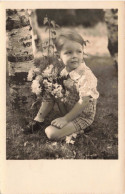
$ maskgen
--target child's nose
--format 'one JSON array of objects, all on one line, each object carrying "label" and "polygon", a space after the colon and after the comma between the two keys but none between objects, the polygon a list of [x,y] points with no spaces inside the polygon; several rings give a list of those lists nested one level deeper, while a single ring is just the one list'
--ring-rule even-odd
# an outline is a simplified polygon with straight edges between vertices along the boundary
[{"label": "child's nose", "polygon": [[77,57],[77,53],[75,51],[73,54],[73,58]]}]

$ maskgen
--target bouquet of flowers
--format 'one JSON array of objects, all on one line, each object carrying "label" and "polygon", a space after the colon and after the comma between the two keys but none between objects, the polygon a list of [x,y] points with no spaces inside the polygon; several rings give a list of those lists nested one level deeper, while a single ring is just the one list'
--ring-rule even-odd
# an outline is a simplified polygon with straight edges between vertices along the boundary
[{"label": "bouquet of flowers", "polygon": [[[44,96],[44,94],[52,95],[52,96],[61,100],[61,101],[65,101],[66,99],[67,94],[68,96],[68,91],[66,91],[64,86],[63,81],[67,79],[64,75],[63,78],[60,74],[60,72],[63,68],[63,64],[62,64],[58,61],[55,58],[55,62],[54,60],[52,61],[57,63],[53,64],[55,63],[47,65],[48,66],[44,69],[42,68],[41,70],[41,66],[37,67],[34,67],[29,71],[28,78],[29,81],[32,81],[32,86],[31,84],[32,92],[35,93],[38,97],[39,95]],[[45,65],[45,62],[44,64],[42,67],[46,66]]]},{"label": "bouquet of flowers", "polygon": [[28,74],[28,81],[32,81],[31,88],[33,93],[34,93],[38,96],[50,95],[61,100],[61,101],[65,101],[66,97],[68,91],[65,91],[64,85],[62,81],[66,79],[66,77],[60,75],[61,70],[65,67],[64,66],[58,56],[55,47],[54,43],[56,36],[56,27],[58,27],[54,21],[50,21],[47,16],[44,19],[44,25],[47,24],[47,30],[49,30],[49,39],[42,43],[42,52],[39,52],[35,55],[34,60],[34,64],[35,64],[33,68],[31,68]]},{"label": "bouquet of flowers", "polygon": [[55,96],[55,98],[63,98],[65,93],[63,82],[63,81],[65,78],[60,76],[59,73],[63,66],[56,58],[53,58],[53,63],[47,65],[46,62],[47,59],[44,59],[44,62],[38,66],[31,68],[28,75],[28,81],[32,81],[32,86],[31,84],[32,92],[35,93],[38,97],[39,95],[44,96],[45,93],[48,94]]}]

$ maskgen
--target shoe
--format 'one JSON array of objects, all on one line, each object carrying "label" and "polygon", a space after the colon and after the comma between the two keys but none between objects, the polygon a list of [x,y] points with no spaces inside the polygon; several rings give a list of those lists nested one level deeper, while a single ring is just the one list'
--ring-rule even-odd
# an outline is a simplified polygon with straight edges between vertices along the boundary
[{"label": "shoe", "polygon": [[25,134],[29,134],[39,131],[42,127],[44,122],[39,122],[34,120],[30,122],[29,123],[26,127],[25,129],[24,127],[23,133]]}]

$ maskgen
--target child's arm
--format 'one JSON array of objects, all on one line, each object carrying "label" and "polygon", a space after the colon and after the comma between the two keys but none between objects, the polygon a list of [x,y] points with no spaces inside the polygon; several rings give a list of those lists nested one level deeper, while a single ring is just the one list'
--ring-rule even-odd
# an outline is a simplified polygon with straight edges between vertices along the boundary
[{"label": "child's arm", "polygon": [[89,103],[90,97],[87,96],[85,97],[81,100],[81,99],[77,102],[70,112],[68,113],[63,117],[58,118],[52,121],[51,123],[54,127],[55,126],[59,128],[62,128],[63,127],[77,117],[83,110],[88,103]]},{"label": "child's arm", "polygon": [[85,96],[82,100],[80,99],[75,105],[69,113],[68,113],[64,116],[67,121],[69,122],[76,118],[83,110],[88,104],[90,99],[90,97],[89,96]]}]

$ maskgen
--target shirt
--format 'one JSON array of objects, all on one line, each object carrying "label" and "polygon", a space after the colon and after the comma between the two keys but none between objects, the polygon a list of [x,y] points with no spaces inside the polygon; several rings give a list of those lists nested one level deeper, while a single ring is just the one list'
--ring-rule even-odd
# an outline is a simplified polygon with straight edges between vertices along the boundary
[{"label": "shirt", "polygon": [[61,76],[65,76],[69,75],[69,79],[65,80],[64,83],[65,87],[72,93],[73,91],[73,94],[78,93],[79,95],[79,99],[81,99],[81,101],[84,96],[90,96],[95,99],[97,99],[99,96],[99,92],[97,90],[97,79],[90,69],[91,68],[87,67],[85,63],[81,63],[81,65],[77,68],[74,70],[68,73],[65,67],[61,72]]}]

